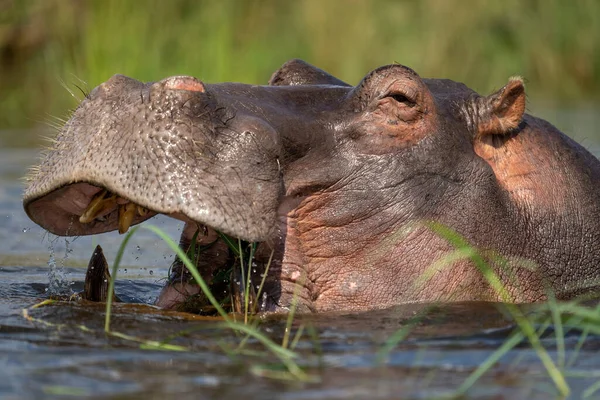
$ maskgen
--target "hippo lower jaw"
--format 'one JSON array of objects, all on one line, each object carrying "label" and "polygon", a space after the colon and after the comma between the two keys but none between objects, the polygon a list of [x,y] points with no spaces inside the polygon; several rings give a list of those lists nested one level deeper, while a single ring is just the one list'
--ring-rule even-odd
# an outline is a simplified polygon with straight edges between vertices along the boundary
[{"label": "hippo lower jaw", "polygon": [[[48,226],[53,227],[52,232],[59,235],[69,236],[98,233],[118,230],[120,234],[126,233],[131,226],[142,222],[158,214],[162,214],[185,223],[180,242],[180,246],[184,252],[189,253],[193,240],[196,240],[196,249],[202,249],[193,260],[202,278],[210,287],[218,301],[225,304],[231,299],[234,312],[244,311],[240,307],[246,286],[245,282],[241,282],[239,277],[247,274],[248,260],[243,260],[245,271],[241,273],[239,259],[224,240],[224,236],[216,229],[202,222],[194,220],[180,212],[170,213],[163,213],[146,205],[141,205],[129,200],[123,194],[112,192],[108,188],[85,182],[78,182],[58,189],[38,199],[31,201],[26,208],[28,212],[33,213]],[[210,306],[196,282],[178,257],[171,267],[169,279],[154,304],[164,309],[201,312]],[[263,311],[275,309],[272,301],[265,300],[271,297],[264,292],[257,295],[256,290],[260,283],[264,261],[254,257],[249,297],[254,311]],[[230,235],[231,239],[239,239],[234,235]],[[217,274],[221,282],[215,282]],[[192,299],[203,297],[197,301]]]},{"label": "hippo lower jaw", "polygon": [[[249,312],[273,311],[277,308],[272,295],[263,284],[263,275],[267,270],[269,261],[261,256],[270,251],[269,243],[249,243],[224,234],[209,226],[193,220],[182,214],[172,214],[168,216],[184,222],[179,246],[186,253],[213,295],[222,306],[231,302],[230,309],[234,312],[245,312],[244,299],[248,291]],[[209,314],[214,311],[205,294],[178,256],[171,266],[168,280],[154,303],[163,309],[185,311],[204,314]],[[252,256],[243,252],[251,246],[255,246]],[[274,286],[270,283],[269,290]]]}]

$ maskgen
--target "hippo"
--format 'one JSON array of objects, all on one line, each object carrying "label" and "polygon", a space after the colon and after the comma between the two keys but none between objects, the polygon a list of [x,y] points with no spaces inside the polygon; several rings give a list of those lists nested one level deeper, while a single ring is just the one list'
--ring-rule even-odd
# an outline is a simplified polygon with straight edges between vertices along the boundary
[{"label": "hippo", "polygon": [[[303,61],[293,59],[274,72],[266,86],[237,83],[208,84],[187,75],[145,83],[117,74],[91,91],[77,107],[37,166],[30,172],[23,202],[26,215],[49,232],[68,237],[118,230],[122,232],[160,213],[184,221],[179,245],[186,251],[191,245],[204,249],[194,261],[207,283],[226,270],[237,271],[229,239],[252,246],[251,287],[264,283],[255,308],[262,312],[289,310],[292,305],[300,312],[362,311],[415,302],[483,301],[538,302],[549,298],[566,299],[598,292],[600,270],[600,162],[584,148],[545,121],[525,113],[526,95],[522,78],[513,77],[498,91],[484,97],[461,83],[445,79],[424,79],[408,67],[394,63],[374,69],[355,87]],[[179,259],[174,261],[171,276],[155,304],[172,310],[200,291]],[[467,243],[498,278],[503,290],[494,288],[473,257],[461,256],[456,242]],[[452,232],[456,240],[439,232]]]}]

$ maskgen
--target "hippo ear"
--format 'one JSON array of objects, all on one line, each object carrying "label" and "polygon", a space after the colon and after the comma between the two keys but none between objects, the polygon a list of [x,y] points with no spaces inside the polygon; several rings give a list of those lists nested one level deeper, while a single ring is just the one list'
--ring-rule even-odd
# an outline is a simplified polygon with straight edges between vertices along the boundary
[{"label": "hippo ear", "polygon": [[287,62],[270,77],[269,84],[273,86],[300,85],[324,85],[347,86],[351,86],[320,69],[298,59],[294,59]]},{"label": "hippo ear", "polygon": [[499,134],[503,135],[517,129],[522,120],[525,111],[526,101],[526,96],[523,81],[521,77],[515,77],[510,79],[508,84],[496,92],[480,100],[479,109],[479,122],[477,128],[477,133],[479,137],[495,134]]}]

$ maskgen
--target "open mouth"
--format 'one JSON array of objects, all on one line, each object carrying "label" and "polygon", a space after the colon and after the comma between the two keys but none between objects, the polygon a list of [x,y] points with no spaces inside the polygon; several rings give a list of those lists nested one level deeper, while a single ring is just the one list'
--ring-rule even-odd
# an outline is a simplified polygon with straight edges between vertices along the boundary
[{"label": "open mouth", "polygon": [[[162,214],[185,222],[179,245],[199,274],[195,276],[188,269],[181,258],[177,257],[171,266],[167,282],[155,304],[163,308],[209,315],[216,315],[216,309],[199,285],[196,278],[202,279],[221,308],[235,312],[252,313],[266,310],[271,302],[267,289],[270,283],[265,284],[268,270],[269,250],[267,244],[248,242],[223,233],[208,225],[193,220],[181,213]],[[89,183],[81,182],[65,186],[29,203],[27,210],[53,228],[51,232],[69,236],[91,234],[116,230],[123,235],[132,226],[161,213],[149,207],[138,204],[106,189]],[[91,284],[92,290],[99,291],[94,285],[101,286],[103,281]]]},{"label": "open mouth", "polygon": [[115,208],[117,209],[118,230],[120,234],[126,233],[137,215],[144,218],[148,213],[148,209],[116,195],[111,193],[107,190],[103,189],[94,196],[87,207],[79,218],[79,222],[83,224],[91,223],[95,221],[102,222],[106,221],[106,216],[114,212]]}]

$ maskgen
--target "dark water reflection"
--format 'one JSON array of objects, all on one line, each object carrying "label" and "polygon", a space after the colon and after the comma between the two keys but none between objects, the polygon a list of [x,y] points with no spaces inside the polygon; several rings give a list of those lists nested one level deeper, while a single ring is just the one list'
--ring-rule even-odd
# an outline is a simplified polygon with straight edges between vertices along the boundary
[{"label": "dark water reflection", "polygon": [[[81,290],[85,265],[96,243],[102,243],[110,264],[122,239],[118,234],[107,234],[66,240],[49,236],[27,219],[21,208],[22,185],[19,180],[28,165],[34,162],[37,152],[26,149],[0,149],[0,372],[0,398],[178,398],[349,399],[437,398],[449,395],[508,338],[513,329],[513,321],[502,306],[491,304],[456,304],[432,308],[410,331],[408,336],[381,358],[380,352],[387,340],[425,311],[426,305],[408,305],[362,314],[316,316],[297,318],[292,325],[292,333],[302,326],[305,333],[297,344],[298,362],[314,382],[284,381],[262,377],[260,372],[279,363],[257,340],[250,339],[245,348],[261,354],[227,354],[240,343],[241,336],[221,327],[218,320],[161,312],[148,305],[117,304],[114,311],[112,329],[145,339],[160,341],[182,331],[187,331],[170,342],[191,349],[185,352],[144,350],[135,342],[107,336],[103,333],[104,311],[101,305],[70,303],[55,304],[28,311],[35,321],[25,319],[22,311],[47,297],[49,248],[59,265],[65,265],[66,276],[74,291]],[[526,343],[521,343],[505,355],[468,393],[468,398],[544,399],[557,397],[557,391],[534,350]],[[157,296],[172,258],[171,250],[149,232],[139,230],[126,251],[117,285],[119,296],[127,302],[148,304]],[[600,338],[590,336],[579,352],[567,375],[573,398],[579,398],[600,379]],[[285,320],[272,317],[262,320],[260,331],[280,344],[285,334]],[[159,217],[152,221],[176,239],[181,226],[176,221]],[[594,128],[596,120],[576,138],[597,151]],[[574,354],[581,332],[571,331],[564,337],[568,357]],[[541,341],[551,357],[558,360],[557,344],[551,332]]]}]

